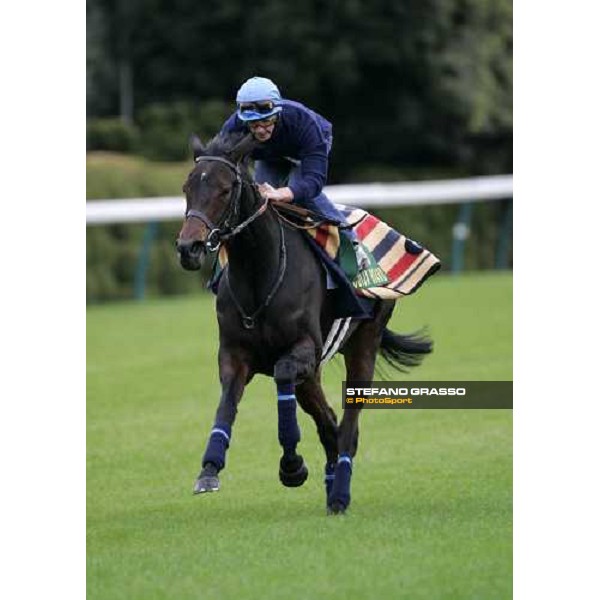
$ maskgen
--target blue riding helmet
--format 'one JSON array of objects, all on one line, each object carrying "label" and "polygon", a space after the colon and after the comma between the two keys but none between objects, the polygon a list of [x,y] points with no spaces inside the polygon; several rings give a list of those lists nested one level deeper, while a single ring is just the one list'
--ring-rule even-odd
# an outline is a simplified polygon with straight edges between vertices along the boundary
[{"label": "blue riding helmet", "polygon": [[278,88],[274,82],[269,79],[261,77],[251,77],[239,88],[236,99],[238,108],[237,115],[239,119],[246,122],[266,119],[281,112],[282,108],[276,104],[281,100],[281,95]]}]

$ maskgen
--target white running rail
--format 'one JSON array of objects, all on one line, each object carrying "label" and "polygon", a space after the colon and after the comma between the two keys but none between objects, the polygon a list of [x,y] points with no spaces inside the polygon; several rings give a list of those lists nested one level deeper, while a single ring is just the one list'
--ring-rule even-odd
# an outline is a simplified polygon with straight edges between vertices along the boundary
[{"label": "white running rail", "polygon": [[[396,183],[374,183],[327,186],[324,191],[333,202],[347,205],[365,207],[380,207],[406,205],[419,205],[496,200],[513,196],[513,175],[499,175],[448,180]],[[86,225],[97,225],[118,223],[164,221],[182,219],[185,209],[184,197],[158,197],[134,199],[87,201],[86,206]]]}]

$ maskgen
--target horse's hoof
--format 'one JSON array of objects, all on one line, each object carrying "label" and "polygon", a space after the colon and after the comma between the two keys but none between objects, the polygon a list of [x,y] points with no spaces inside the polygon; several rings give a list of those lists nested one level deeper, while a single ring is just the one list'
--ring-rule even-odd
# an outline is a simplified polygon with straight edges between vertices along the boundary
[{"label": "horse's hoof", "polygon": [[193,493],[198,494],[210,492],[215,492],[219,491],[219,481],[218,477],[214,476],[204,476],[197,479],[195,483]]},{"label": "horse's hoof", "polygon": [[196,494],[219,491],[218,469],[211,463],[207,463],[202,469],[195,483],[193,493]]},{"label": "horse's hoof", "polygon": [[328,505],[327,510],[327,515],[342,515],[346,513],[347,506],[343,503],[339,501],[335,501]]},{"label": "horse's hoof", "polygon": [[298,455],[290,459],[282,457],[280,461],[279,477],[282,484],[287,487],[301,487],[308,478],[308,470],[302,456]]}]

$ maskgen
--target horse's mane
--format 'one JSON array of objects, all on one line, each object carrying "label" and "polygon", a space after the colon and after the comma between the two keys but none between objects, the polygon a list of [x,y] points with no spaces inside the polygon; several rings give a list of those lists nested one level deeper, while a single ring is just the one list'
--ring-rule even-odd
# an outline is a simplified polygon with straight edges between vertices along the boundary
[{"label": "horse's mane", "polygon": [[[206,145],[202,154],[206,156],[226,156],[237,146],[240,141],[248,135],[245,131],[235,131],[233,132],[221,132],[211,139]],[[184,192],[200,171],[198,168],[198,163],[196,163],[193,169],[188,176],[183,188]],[[247,173],[247,163],[244,161],[241,165],[243,173]]]},{"label": "horse's mane", "polygon": [[221,156],[226,154],[234,148],[247,134],[246,132],[242,131],[236,132],[221,132],[211,139],[206,146],[206,154],[216,156]]}]

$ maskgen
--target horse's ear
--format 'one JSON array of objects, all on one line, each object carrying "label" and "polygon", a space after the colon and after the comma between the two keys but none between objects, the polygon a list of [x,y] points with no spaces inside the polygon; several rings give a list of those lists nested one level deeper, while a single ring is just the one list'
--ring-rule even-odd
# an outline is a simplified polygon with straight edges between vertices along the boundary
[{"label": "horse's ear", "polygon": [[249,155],[258,143],[252,134],[248,134],[238,142],[234,148],[230,151],[228,153],[233,162],[237,163]]},{"label": "horse's ear", "polygon": [[205,153],[205,149],[200,139],[196,134],[192,134],[190,137],[189,143],[193,153],[193,158],[196,163],[197,159]]}]

